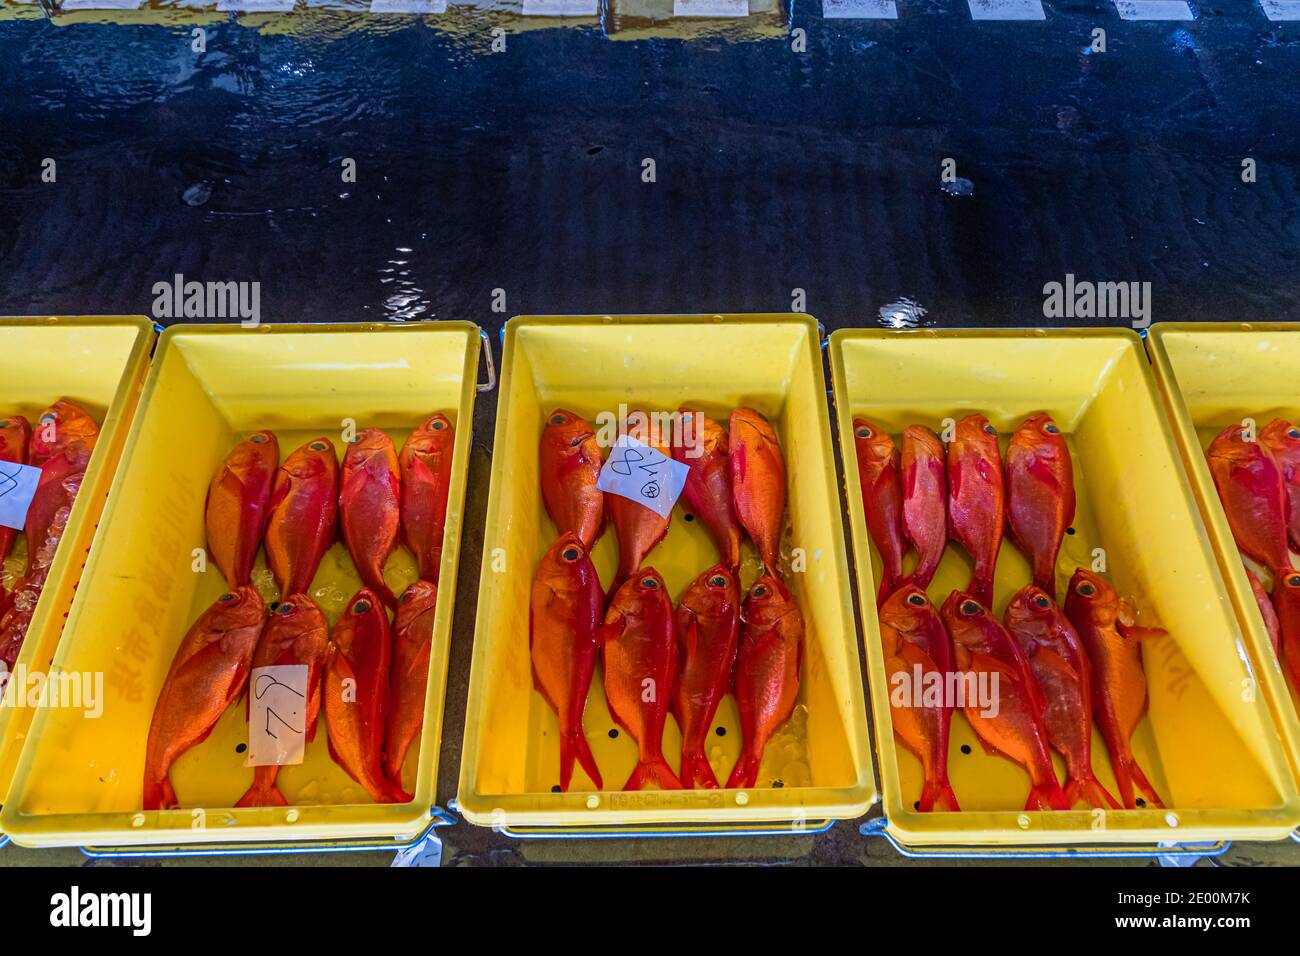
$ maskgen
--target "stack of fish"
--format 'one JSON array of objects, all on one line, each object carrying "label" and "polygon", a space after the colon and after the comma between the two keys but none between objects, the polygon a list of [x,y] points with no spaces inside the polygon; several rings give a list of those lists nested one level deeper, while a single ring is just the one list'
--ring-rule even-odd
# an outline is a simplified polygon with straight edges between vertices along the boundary
[{"label": "stack of fish", "polygon": [[[890,686],[915,680],[943,689],[939,694],[891,696],[894,734],[923,763],[924,785],[917,806],[920,811],[957,811],[959,804],[948,777],[949,730],[953,711],[959,706],[986,750],[1006,757],[1027,770],[1031,785],[1025,809],[1062,810],[1078,806],[1121,807],[1095,777],[1090,756],[1094,716],[1108,748],[1123,807],[1163,806],[1132,754],[1130,739],[1147,706],[1146,683],[1138,640],[1164,634],[1158,629],[1137,627],[1134,611],[1100,575],[1080,567],[1070,579],[1064,609],[1057,604],[1056,569],[1061,542],[1075,515],[1074,469],[1062,431],[1046,413],[1030,416],[1011,437],[1004,467],[997,431],[983,415],[970,415],[956,423],[947,446],[927,427],[912,424],[903,431],[901,454],[890,434],[868,421],[854,420],[854,433],[867,526],[884,565],[877,608]],[[992,614],[994,572],[1005,526],[1032,564],[1033,579],[1012,596],[1001,622]],[[967,587],[950,593],[938,611],[926,595],[950,538],[969,554],[974,567]],[[1062,791],[1051,757],[1054,748],[1066,762],[1066,786]],[[912,571],[902,571],[908,544],[918,552]],[[979,701],[976,687],[994,688],[994,701]]]},{"label": "stack of fish", "polygon": [[[664,789],[720,786],[705,752],[706,736],[727,690],[734,690],[743,736],[743,749],[726,786],[754,787],[767,742],[793,712],[798,691],[803,639],[802,614],[777,570],[786,499],[785,465],[776,435],[765,417],[751,408],[735,408],[725,429],[699,412],[684,408],[678,413],[702,424],[690,441],[658,435],[643,411],[628,415],[624,429],[689,468],[681,500],[708,528],[722,559],[698,575],[673,606],[660,573],[642,564],[668,533],[670,520],[638,502],[597,488],[604,458],[592,424],[570,411],[558,408],[547,417],[538,454],[545,507],[559,533],[538,567],[530,599],[530,643],[535,687],[558,716],[560,727],[560,790],[568,791],[576,759],[597,789],[603,789],[602,777],[584,734],[582,718],[598,659],[603,658],[604,691],[612,716],[638,743],[638,763],[623,788],[634,791],[652,783]],[[589,555],[609,516],[620,546],[618,570],[606,595]],[[742,534],[754,541],[764,570],[741,602],[740,571]],[[677,774],[662,754],[663,729],[670,711],[682,732],[682,756]]]},{"label": "stack of fish", "polygon": [[[404,760],[422,725],[454,439],[452,423],[439,412],[416,428],[398,454],[389,436],[379,429],[363,429],[347,447],[341,469],[333,443],[326,437],[314,438],[281,463],[277,438],[269,431],[258,431],[235,447],[213,477],[206,502],[207,547],[230,588],[198,619],[180,645],[159,695],[148,739],[143,802],[145,810],[180,806],[168,774],[179,755],[204,741],[228,707],[244,695],[252,669],[278,664],[308,667],[305,741],[313,742],[319,713],[324,708],[330,756],[378,802],[409,802],[400,777]],[[331,632],[324,611],[308,593],[322,559],[340,532],[362,583]],[[419,578],[398,598],[384,581],[384,566],[400,538],[415,557]],[[287,802],[276,786],[278,765],[256,766],[252,784],[237,806],[282,806]],[[268,617],[264,600],[252,584],[253,563],[262,544],[280,595]],[[396,611],[391,628],[387,609]]]},{"label": "stack of fish", "polygon": [[[1217,490],[1275,652],[1296,692],[1300,694],[1300,573],[1296,572],[1291,549],[1300,550],[1300,427],[1276,418],[1256,435],[1252,428],[1232,424],[1215,437],[1206,452],[1209,466]],[[1271,579],[1271,595],[1260,578]]]},{"label": "stack of fish", "polygon": [[[23,532],[27,549],[25,569],[8,593],[0,580],[0,660],[10,672],[15,666],[99,435],[99,426],[85,411],[68,401],[58,401],[41,414],[35,431],[22,415],[0,420],[0,460],[41,468],[35,492],[28,509]],[[15,529],[0,527],[0,563],[10,555],[18,535]]]}]

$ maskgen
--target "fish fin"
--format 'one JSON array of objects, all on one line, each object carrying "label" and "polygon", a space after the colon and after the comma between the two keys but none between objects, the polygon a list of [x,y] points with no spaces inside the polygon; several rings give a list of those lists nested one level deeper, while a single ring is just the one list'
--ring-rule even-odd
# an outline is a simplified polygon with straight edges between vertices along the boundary
[{"label": "fish fin", "polygon": [[686,789],[719,789],[719,783],[703,750],[688,752],[684,750],[682,754],[680,778]]},{"label": "fish fin", "polygon": [[164,774],[160,779],[146,780],[142,804],[142,810],[176,809],[180,806],[178,799],[168,775]]},{"label": "fish fin", "polygon": [[955,794],[948,780],[927,780],[923,787],[919,802],[919,808],[921,812],[960,812],[960,807]]},{"label": "fish fin", "polygon": [[887,573],[882,574],[882,578],[877,596],[877,608],[882,607],[886,600],[900,588],[908,582],[909,576],[894,576]]},{"label": "fish fin", "polygon": [[236,808],[253,807],[269,807],[288,806],[288,802],[274,783],[264,787],[260,786],[256,781],[235,805]]},{"label": "fish fin", "polygon": [[1072,808],[1058,782],[1054,780],[1044,784],[1036,784],[1030,789],[1024,809],[1028,811],[1041,810],[1068,810]]},{"label": "fish fin", "polygon": [[1038,645],[1031,656],[1035,661],[1048,667],[1076,683],[1080,681],[1081,677],[1073,666],[1055,651],[1046,646]]},{"label": "fish fin", "polygon": [[596,637],[598,645],[603,647],[608,641],[613,640],[621,636],[625,628],[625,621],[621,616],[615,621],[609,622],[599,625],[596,630]]},{"label": "fish fin", "polygon": [[[1163,809],[1165,805],[1144,773],[1135,760],[1131,756],[1125,765],[1116,765],[1114,769],[1121,791],[1125,790],[1124,781],[1129,782],[1129,790],[1137,790],[1137,795],[1142,798],[1147,808]],[[1134,800],[1132,808],[1136,808],[1136,798]]]},{"label": "fish fin", "polygon": [[977,671],[996,671],[1008,680],[1019,682],[1023,680],[1023,674],[1018,670],[996,658],[980,652],[970,652],[970,666],[965,669]]},{"label": "fish fin", "polygon": [[596,790],[603,790],[603,781],[594,757],[587,742],[583,729],[580,727],[573,732],[560,735],[560,784],[562,792],[568,792],[572,777],[575,758],[594,784]]},{"label": "fish fin", "polygon": [[1122,809],[1121,804],[1109,793],[1095,776],[1090,774],[1086,777],[1070,779],[1065,789],[1065,797],[1071,808],[1081,803],[1090,808],[1111,809]]},{"label": "fish fin", "polygon": [[1136,641],[1152,640],[1167,636],[1168,632],[1164,628],[1136,626],[1126,626],[1121,623],[1118,628],[1125,638]]},{"label": "fish fin", "polygon": [[624,787],[624,791],[641,790],[647,782],[655,782],[662,789],[684,789],[682,782],[672,770],[662,755],[641,762],[636,766]]}]

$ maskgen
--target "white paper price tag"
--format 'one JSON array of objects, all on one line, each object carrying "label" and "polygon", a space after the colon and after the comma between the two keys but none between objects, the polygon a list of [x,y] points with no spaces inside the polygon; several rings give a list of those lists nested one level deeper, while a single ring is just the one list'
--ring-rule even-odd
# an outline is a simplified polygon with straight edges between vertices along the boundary
[{"label": "white paper price tag", "polygon": [[626,435],[621,435],[612,448],[598,478],[597,487],[603,491],[619,495],[642,504],[666,519],[669,515],[684,486],[689,470],[687,466],[667,457],[652,447]]},{"label": "white paper price tag", "polygon": [[249,745],[246,766],[293,765],[302,763],[305,751],[306,710],[309,668],[305,665],[274,665],[255,668],[250,678],[249,689],[251,704],[249,720]]},{"label": "white paper price tag", "polygon": [[0,462],[0,526],[20,530],[24,528],[27,514],[38,485],[41,472],[41,468],[9,462]]}]

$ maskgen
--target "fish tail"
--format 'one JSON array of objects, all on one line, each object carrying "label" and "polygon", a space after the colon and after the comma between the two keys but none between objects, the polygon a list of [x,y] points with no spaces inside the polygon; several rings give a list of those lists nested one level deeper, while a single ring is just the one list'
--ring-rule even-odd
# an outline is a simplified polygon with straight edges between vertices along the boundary
[{"label": "fish tail", "polygon": [[751,788],[756,784],[760,768],[760,758],[746,749],[742,753],[727,782],[726,789]]},{"label": "fish tail", "polygon": [[919,811],[924,812],[960,812],[960,807],[950,783],[946,778],[942,779],[933,778],[926,780],[922,790],[919,802]]},{"label": "fish tail", "polygon": [[719,783],[701,747],[689,751],[683,750],[681,762],[680,778],[686,789],[719,789]]},{"label": "fish tail", "polygon": [[1042,783],[1037,783],[1032,786],[1025,805],[1025,810],[1067,810],[1071,808],[1065,794],[1055,780]]},{"label": "fish tail", "polygon": [[1164,808],[1164,804],[1152,785],[1134,759],[1130,758],[1114,767],[1117,782],[1126,807],[1132,809],[1137,807],[1137,798],[1141,797],[1147,808]]},{"label": "fish tail", "polygon": [[910,576],[897,575],[886,572],[883,574],[877,597],[877,608],[881,607],[890,596],[903,586],[909,583]]},{"label": "fish tail", "polygon": [[254,783],[235,805],[237,808],[250,807],[270,807],[287,806],[288,802],[279,790],[273,779],[268,782],[264,782],[255,777]]},{"label": "fish tail", "polygon": [[163,773],[160,777],[148,777],[145,782],[142,806],[144,810],[172,809],[179,807],[179,801],[167,774]]},{"label": "fish tail", "polygon": [[993,566],[985,566],[978,563],[968,588],[968,593],[986,608],[992,611],[993,595]]},{"label": "fish tail", "polygon": [[594,784],[597,790],[603,790],[603,781],[594,757],[587,742],[584,731],[580,727],[574,731],[560,735],[560,785],[563,792],[568,792],[572,777],[575,758]]},{"label": "fish tail", "polygon": [[1121,805],[1104,787],[1095,775],[1089,774],[1087,776],[1077,777],[1068,781],[1065,790],[1065,797],[1071,808],[1082,801],[1091,808],[1110,809],[1122,809]]},{"label": "fish tail", "polygon": [[655,782],[662,789],[685,789],[680,779],[673,772],[663,756],[659,755],[651,757],[638,763],[625,785],[623,789],[626,791],[641,790],[647,782]]},{"label": "fish tail", "polygon": [[384,774],[396,784],[400,786],[402,770],[411,740],[404,740],[396,743],[391,750],[386,749],[382,761]]},{"label": "fish tail", "polygon": [[1055,564],[1045,568],[1036,568],[1033,575],[1033,581],[1036,587],[1043,591],[1054,600],[1056,600]]}]

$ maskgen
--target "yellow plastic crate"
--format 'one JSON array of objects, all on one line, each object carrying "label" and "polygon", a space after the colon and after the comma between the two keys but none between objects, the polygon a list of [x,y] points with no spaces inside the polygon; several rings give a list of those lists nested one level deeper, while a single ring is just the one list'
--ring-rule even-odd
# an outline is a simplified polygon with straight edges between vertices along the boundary
[{"label": "yellow plastic crate", "polygon": [[[152,323],[143,317],[35,317],[0,319],[0,415],[23,414],[35,425],[39,414],[53,402],[65,398],[79,404],[100,423],[100,435],[21,652],[15,664],[15,674],[46,673],[58,643],[115,473],[147,372],[154,335]],[[8,790],[36,708],[24,706],[4,706],[0,708],[0,795]],[[26,704],[25,697],[15,696],[15,704]]]},{"label": "yellow plastic crate", "polygon": [[[92,554],[54,664],[66,671],[105,674],[105,704],[99,720],[64,708],[39,710],[0,821],[16,842],[28,846],[164,847],[300,843],[392,845],[415,837],[431,823],[480,340],[478,328],[462,321],[386,325],[182,326],[164,331],[106,508],[99,545]],[[193,621],[226,587],[214,564],[201,574],[193,571],[194,553],[204,545],[204,501],[212,473],[242,436],[261,427],[277,431],[282,458],[315,435],[327,434],[341,454],[345,421],[387,429],[399,445],[418,423],[435,411],[447,412],[457,429],[424,726],[417,756],[409,756],[403,780],[416,799],[403,805],[377,805],[329,758],[323,726],[301,765],[283,768],[278,781],[291,807],[232,809],[253,777],[241,751],[248,738],[243,706],[231,706],[205,743],[182,755],[171,774],[185,809],[144,812],[140,810],[145,747],[154,705],[176,648]],[[360,583],[341,541],[328,551],[312,587],[332,624]],[[388,564],[387,582],[399,590],[415,578],[414,561],[400,547]],[[253,582],[268,597],[275,595],[262,555]]]},{"label": "yellow plastic crate", "polygon": [[1185,465],[1210,533],[1211,541],[1247,643],[1253,666],[1269,675],[1266,686],[1282,738],[1295,769],[1300,773],[1300,724],[1297,720],[1297,702],[1273,651],[1205,459],[1204,449],[1223,428],[1246,417],[1254,418],[1261,430],[1274,416],[1300,421],[1300,390],[1295,369],[1300,368],[1300,324],[1191,323],[1187,324],[1161,323],[1151,326],[1146,343],[1160,391]]},{"label": "yellow plastic crate", "polygon": [[[1267,702],[1279,675],[1252,669],[1234,606],[1164,416],[1139,338],[1129,330],[844,331],[832,334],[830,352],[858,580],[887,833],[910,847],[1099,846],[1281,838],[1300,820],[1300,797]],[[1133,737],[1134,754],[1168,804],[1168,810],[1023,812],[1029,777],[1008,759],[986,755],[962,714],[953,717],[949,770],[963,813],[919,813],[913,807],[922,783],[919,761],[894,741],[875,604],[879,558],[866,530],[852,431],[853,416],[870,418],[896,436],[913,421],[938,429],[942,419],[982,411],[1006,440],[1025,417],[1044,409],[1066,432],[1075,467],[1078,512],[1059,559],[1058,578],[1093,562],[1095,548],[1105,548],[1108,580],[1136,605],[1143,623],[1159,623],[1171,635],[1142,645],[1151,708]],[[1000,615],[1009,596],[1031,579],[1028,560],[1006,539],[997,564],[994,610]],[[959,546],[950,544],[929,593],[936,605],[969,579],[969,562]],[[1093,760],[1099,779],[1115,792],[1106,747],[1094,727]],[[1253,680],[1263,684],[1265,693],[1251,693]]]},{"label": "yellow plastic crate", "polygon": [[[520,830],[577,833],[619,827],[659,831],[742,828],[773,821],[798,829],[865,813],[875,795],[817,325],[810,317],[789,314],[770,316],[599,317],[518,317],[507,325],[458,803],[469,821]],[[770,417],[782,442],[788,473],[787,546],[805,549],[807,570],[787,578],[806,618],[806,646],[797,716],[769,746],[756,790],[584,792],[581,773],[569,793],[551,792],[558,783],[558,721],[532,685],[528,636],[530,591],[537,562],[557,535],[540,500],[538,444],[546,413],[560,405],[595,421],[599,412],[617,413],[620,403],[653,411],[694,403],[714,418],[749,403]],[[645,562],[662,573],[674,601],[694,577],[719,559],[701,523],[688,521],[679,507],[668,535]],[[636,746],[609,717],[599,669],[587,702],[584,728],[607,786],[620,787],[636,762]],[[713,738],[726,771],[739,753],[740,737],[734,700],[728,696],[714,722],[726,732]],[[601,580],[608,583],[616,566],[617,545],[611,528],[592,552]],[[674,720],[668,719],[663,752],[675,769],[680,759],[680,737]],[[756,559],[747,546],[742,585],[757,577]]]}]

